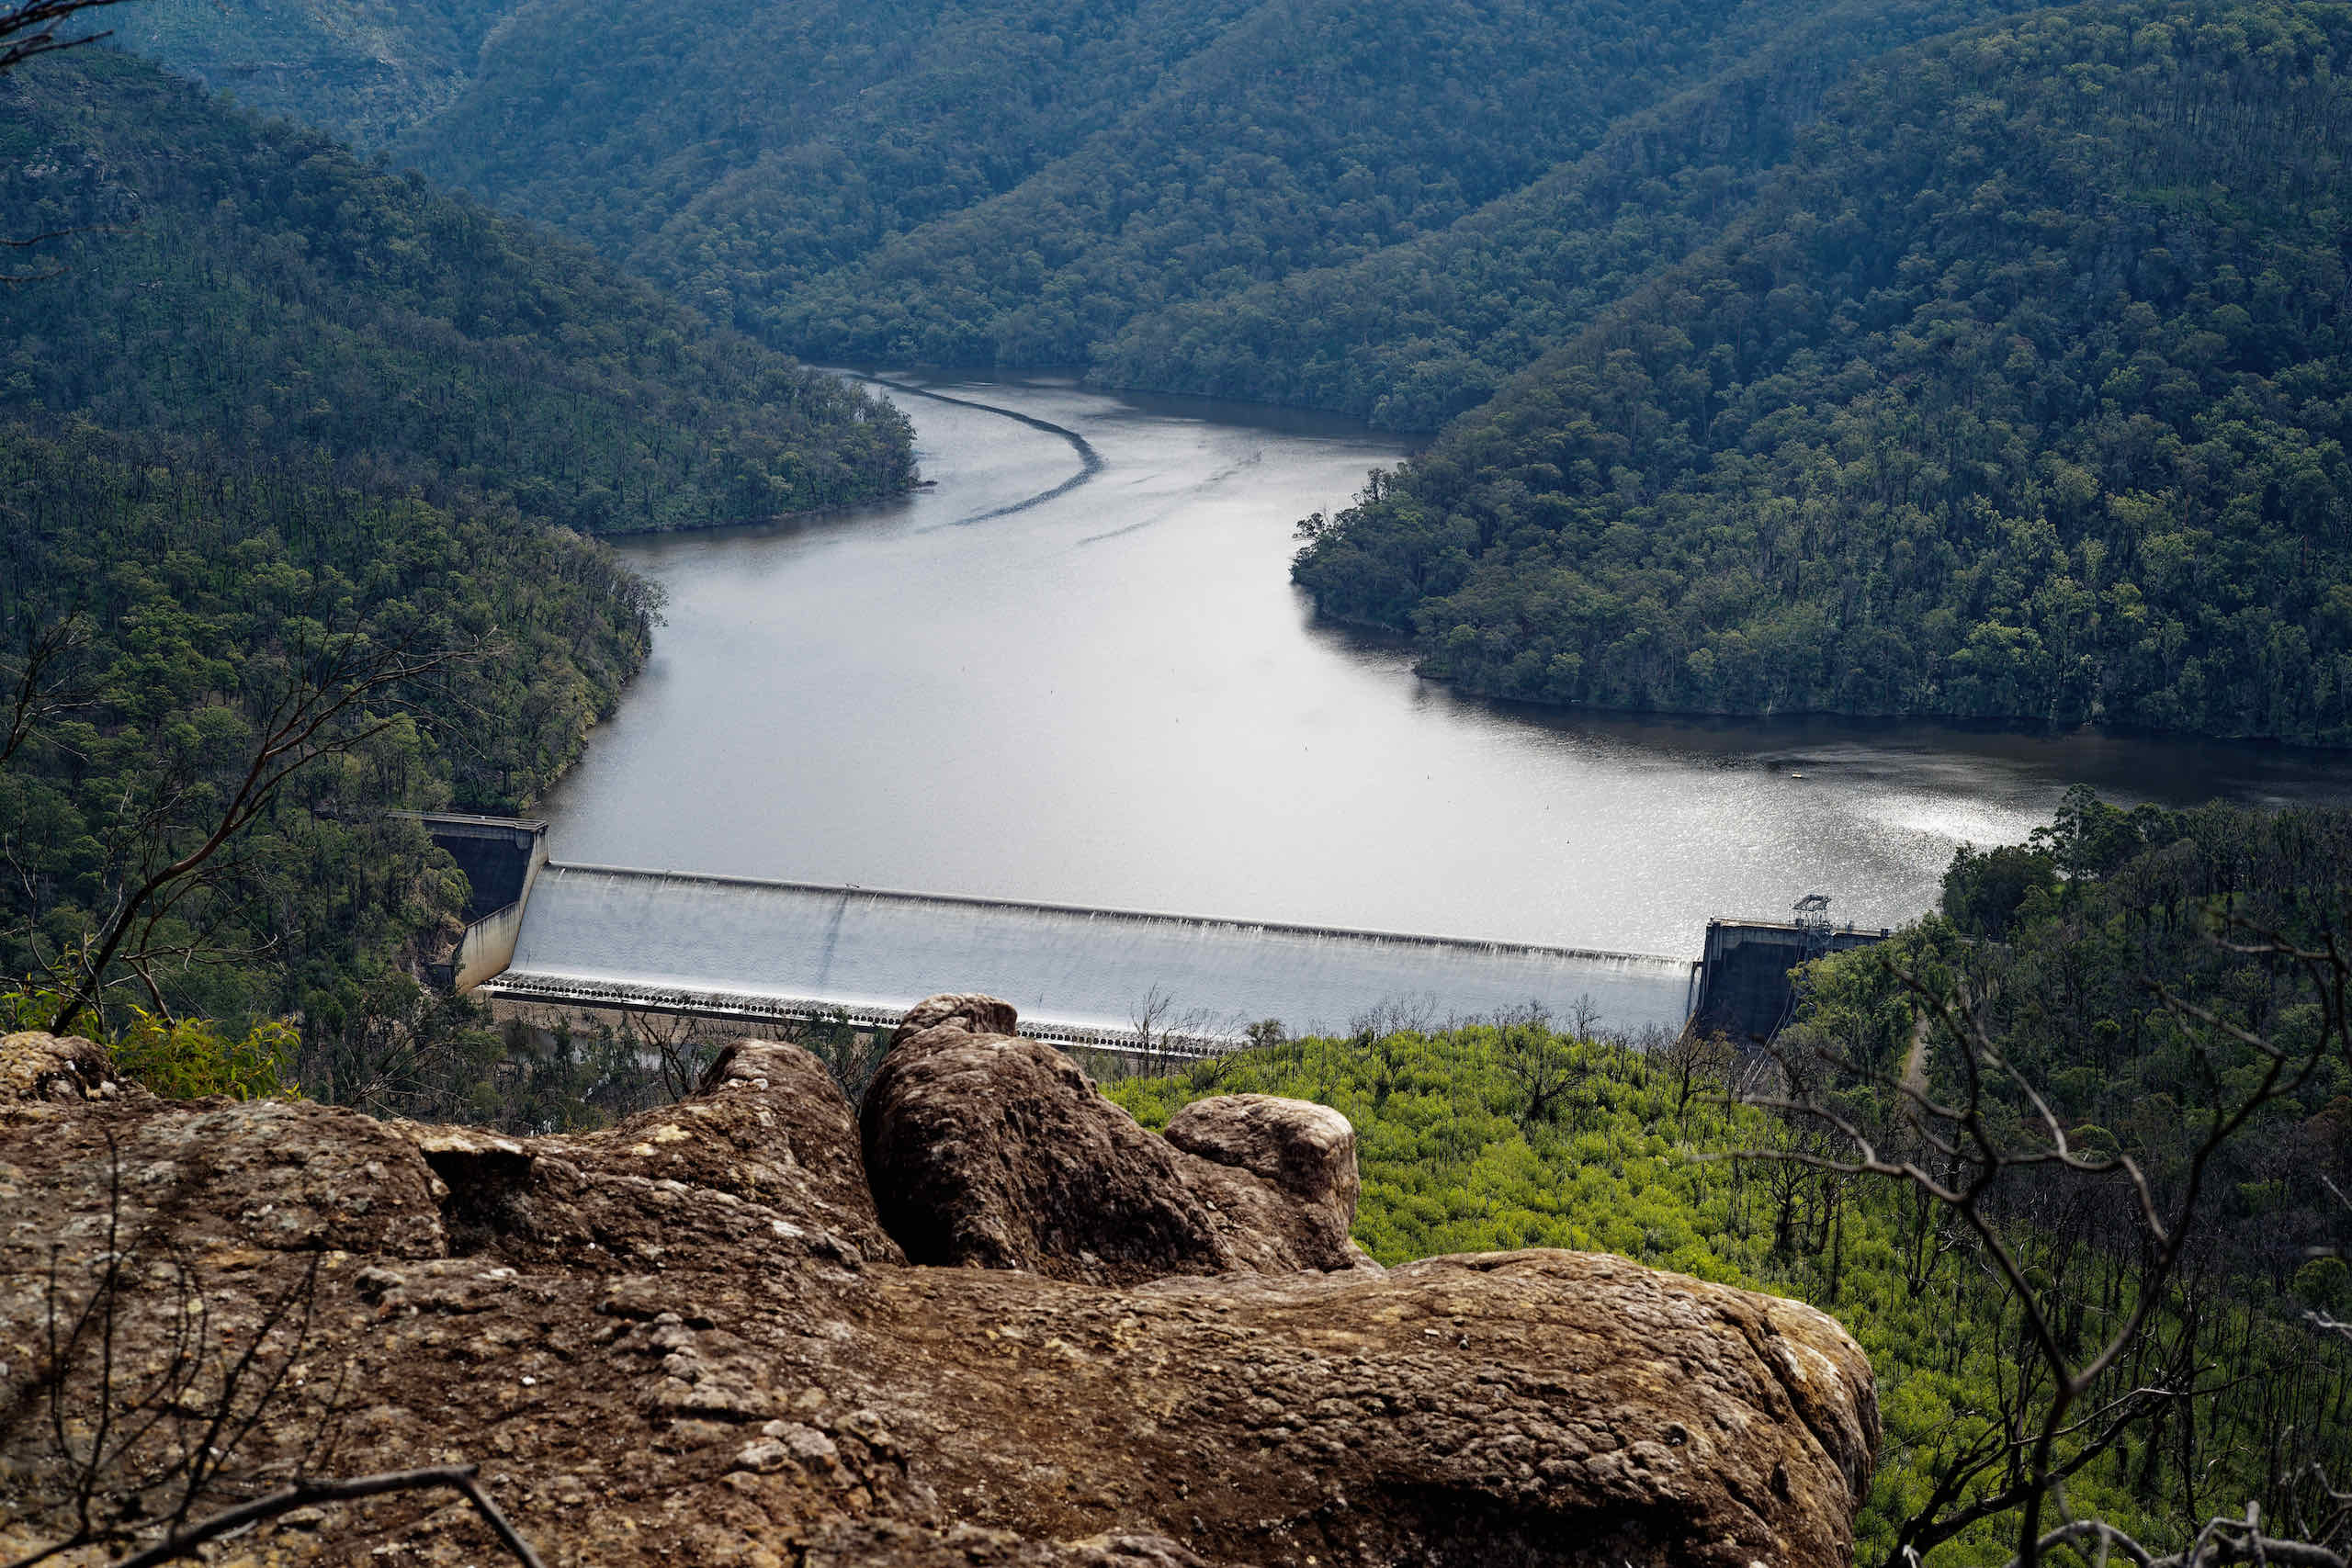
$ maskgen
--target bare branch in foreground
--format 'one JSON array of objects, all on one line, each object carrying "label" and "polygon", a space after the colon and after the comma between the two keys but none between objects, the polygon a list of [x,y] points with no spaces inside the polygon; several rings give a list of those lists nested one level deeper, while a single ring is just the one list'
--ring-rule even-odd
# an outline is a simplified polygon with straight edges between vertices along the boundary
[{"label": "bare branch in foreground", "polygon": [[[2018,1522],[2014,1568],[2034,1568],[2056,1546],[2086,1553],[2101,1568],[2115,1555],[2145,1568],[2200,1568],[2244,1560],[2304,1568],[2348,1568],[2332,1538],[2275,1543],[2249,1519],[2211,1521],[2186,1553],[2162,1562],[2108,1523],[2065,1518],[2066,1482],[2165,1407],[2213,1393],[2193,1365],[2182,1365],[2086,1416],[2103,1379],[2147,1351],[2143,1339],[2181,1285],[2190,1240],[2211,1217],[2205,1190],[2225,1150],[2267,1108],[2301,1092],[2335,1053],[2352,1054],[2346,995],[2352,968],[2334,941],[2312,950],[2240,922],[2232,928],[2259,940],[2240,950],[2303,972],[2323,1025],[2294,1046],[2241,1025],[2149,976],[2143,984],[2207,1069],[2210,1103],[2187,1118],[2186,1137],[2160,1182],[2131,1154],[2090,1148],[2007,1050],[1982,998],[1962,976],[1891,962],[1886,972],[1907,996],[1916,1021],[1908,1052],[1864,1060],[1825,1042],[1813,1046],[1814,1062],[1781,1059],[1785,1087],[1742,1100],[1775,1114],[1790,1132],[1781,1145],[1743,1149],[1735,1159],[1892,1181],[1947,1213],[1973,1245],[1979,1265],[2000,1283],[2018,1333],[2018,1380],[2003,1389],[1997,1427],[1954,1456],[1924,1506],[1900,1524],[1894,1561],[1911,1561],[1976,1524],[2014,1511]],[[2131,1231],[2133,1286],[2087,1344],[2030,1253],[2032,1196],[2060,1190],[2053,1183],[2079,1185]],[[2211,1066],[2228,1056],[2240,1066],[2226,1077]],[[2052,1511],[2066,1522],[2044,1532]]]},{"label": "bare branch in foreground", "polygon": [[59,25],[81,12],[121,3],[121,0],[21,0],[16,5],[0,9],[0,72],[5,72],[40,55],[82,47],[112,35],[110,29],[61,38]]},{"label": "bare branch in foreground", "polygon": [[[2269,1537],[2261,1532],[2255,1509],[2245,1520],[2218,1517],[2209,1522],[2185,1551],[2156,1558],[2127,1533],[2099,1520],[2072,1521],[2045,1533],[2035,1545],[2038,1555],[2063,1546],[2072,1548],[2094,1562],[2103,1562],[2111,1554],[2124,1558],[2140,1568],[2211,1568],[2236,1563],[2278,1564],[2281,1568],[2348,1568],[2345,1555],[2312,1542]],[[2028,1559],[2012,1559],[2008,1568],[2021,1568]]]},{"label": "bare branch in foreground", "polygon": [[115,1568],[153,1568],[193,1554],[204,1543],[297,1508],[324,1503],[345,1502],[400,1492],[445,1488],[459,1491],[477,1511],[504,1549],[527,1568],[545,1568],[542,1561],[478,1483],[476,1465],[431,1467],[339,1480],[302,1481],[194,1524],[157,1545],[121,1560]]}]

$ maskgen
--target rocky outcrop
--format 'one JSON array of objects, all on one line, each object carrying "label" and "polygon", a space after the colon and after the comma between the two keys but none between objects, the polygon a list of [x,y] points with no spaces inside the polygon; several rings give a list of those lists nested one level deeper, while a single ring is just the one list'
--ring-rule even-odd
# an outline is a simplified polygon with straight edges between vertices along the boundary
[{"label": "rocky outcrop", "polygon": [[[912,1028],[885,1067],[897,1085],[864,1130],[894,1170],[935,1173],[870,1198],[855,1121],[815,1061],[792,1045],[739,1045],[688,1101],[594,1135],[524,1138],[390,1123],[308,1103],[158,1102],[87,1089],[0,1093],[0,1330],[7,1408],[34,1409],[51,1257],[69,1303],[85,1300],[105,1256],[123,1259],[122,1350],[141,1369],[168,1358],[201,1300],[206,1335],[299,1368],[232,1467],[289,1466],[331,1425],[340,1472],[467,1459],[551,1564],[1025,1564],[1587,1563],[1611,1568],[1844,1568],[1877,1429],[1868,1363],[1835,1323],[1807,1307],[1589,1255],[1542,1251],[1427,1260],[1383,1272],[1272,1262],[1353,1200],[1336,1119],[1245,1097],[1187,1116],[1186,1148],[1119,1128],[986,1006],[964,1005]],[[481,1564],[496,1558],[479,1524],[443,1496],[398,1495],[311,1511],[238,1541],[239,1561]],[[1125,1285],[1069,1278],[1111,1207],[1053,1199],[1042,1178],[1125,1190],[1185,1268]],[[5,1435],[6,1497],[54,1500],[67,1483],[41,1420],[19,1421]],[[926,1192],[967,1206],[932,1234],[980,1238],[996,1268],[924,1267],[907,1217]],[[1155,1144],[1201,1213],[1146,1206],[1133,1181]],[[982,1070],[1030,1122],[989,1117],[966,1076]],[[0,1553],[30,1543],[40,1522],[17,1512],[0,1527]],[[922,1159],[924,1136],[961,1143],[956,1161]],[[1036,1145],[1068,1134],[1085,1156],[1050,1157]],[[1000,1156],[1025,1175],[983,1179]]]},{"label": "rocky outcrop", "polygon": [[1312,1211],[1328,1214],[1343,1235],[1352,1225],[1360,1188],[1354,1130],[1346,1118],[1329,1108],[1310,1102],[1248,1093],[1195,1100],[1177,1112],[1162,1132],[1167,1142],[1182,1151],[1250,1173]]},{"label": "rocky outcrop", "polygon": [[107,1052],[94,1042],[79,1036],[55,1036],[45,1032],[23,1032],[0,1036],[0,1101],[51,1099],[71,1101],[92,1098],[112,1098],[119,1092],[140,1093],[132,1085],[117,1083]]},{"label": "rocky outcrop", "polygon": [[882,1222],[916,1264],[1017,1269],[1094,1283],[1136,1283],[1173,1275],[1345,1269],[1361,1262],[1349,1239],[1356,1194],[1352,1129],[1329,1109],[1258,1096],[1226,1102],[1227,1116],[1195,1108],[1184,1123],[1198,1132],[1197,1145],[1152,1135],[1103,1096],[1064,1053],[1013,1034],[1013,1010],[994,998],[943,996],[922,1005],[900,1026],[865,1099],[862,1123],[865,1166]]},{"label": "rocky outcrop", "polygon": [[903,1253],[881,1228],[854,1151],[856,1121],[821,1064],[799,1046],[745,1040],[727,1048],[705,1073],[696,1096],[678,1105],[636,1115],[606,1131],[559,1138],[514,1140],[476,1130],[394,1123],[447,1190],[439,1202],[454,1252],[495,1251],[511,1261],[560,1263],[587,1257],[628,1267],[666,1268],[673,1254],[729,1247],[743,1236],[746,1213],[769,1216],[744,1263],[781,1266],[806,1255],[853,1268],[865,1261],[904,1262]]}]

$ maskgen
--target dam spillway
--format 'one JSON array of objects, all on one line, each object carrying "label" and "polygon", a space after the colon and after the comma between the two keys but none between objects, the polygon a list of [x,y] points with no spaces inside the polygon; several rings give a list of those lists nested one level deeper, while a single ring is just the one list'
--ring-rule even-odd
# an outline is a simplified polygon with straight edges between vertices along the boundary
[{"label": "dam spillway", "polygon": [[548,863],[535,878],[509,967],[484,988],[511,999],[752,1018],[802,1016],[834,1009],[862,1019],[886,1019],[938,990],[982,990],[1014,1003],[1030,1033],[1115,1045],[1130,1036],[1148,997],[1168,998],[1161,1026],[1227,1037],[1254,1020],[1279,1019],[1292,1033],[1339,1032],[1384,1003],[1464,1020],[1539,1004],[1563,1019],[1588,997],[1602,1028],[1678,1027],[1688,1011],[1692,964],[1672,957],[622,868]]}]

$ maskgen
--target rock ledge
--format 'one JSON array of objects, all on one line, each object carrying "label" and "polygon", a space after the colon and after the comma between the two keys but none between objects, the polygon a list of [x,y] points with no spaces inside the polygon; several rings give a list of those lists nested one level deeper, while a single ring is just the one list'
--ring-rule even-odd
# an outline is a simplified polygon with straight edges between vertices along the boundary
[{"label": "rock ledge", "polygon": [[[744,1042],[718,1061],[694,1099],[590,1135],[525,1138],[379,1122],[313,1103],[163,1102],[119,1090],[96,1046],[17,1035],[0,1045],[0,1309],[9,1398],[26,1393],[52,1243],[67,1282],[93,1279],[114,1192],[135,1279],[122,1333],[133,1359],[166,1353],[187,1308],[165,1285],[178,1258],[227,1344],[254,1332],[267,1305],[315,1280],[300,1386],[239,1458],[247,1467],[290,1466],[340,1386],[345,1472],[468,1458],[551,1563],[1152,1565],[1389,1563],[1844,1568],[1878,1430],[1868,1362],[1834,1321],[1805,1306],[1584,1254],[1532,1251],[1362,1269],[1345,1236],[1356,1193],[1351,1131],[1323,1109],[1243,1096],[1191,1107],[1164,1140],[1144,1133],[989,998],[948,997],[910,1016],[860,1124],[816,1061],[796,1046]],[[248,1537],[242,1560],[481,1563],[492,1550],[475,1524],[433,1497],[383,1497]],[[0,1459],[23,1495],[58,1497],[67,1480],[34,1422],[9,1434]],[[34,1525],[12,1517],[0,1552],[32,1544]]]}]

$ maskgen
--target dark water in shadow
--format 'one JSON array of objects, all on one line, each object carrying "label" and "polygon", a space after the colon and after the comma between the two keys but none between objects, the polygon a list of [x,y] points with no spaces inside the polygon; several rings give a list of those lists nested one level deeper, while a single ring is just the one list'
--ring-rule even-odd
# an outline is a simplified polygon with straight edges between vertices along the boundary
[{"label": "dark water in shadow", "polygon": [[[2127,800],[2352,798],[2352,768],[2342,756],[2147,738],[1848,720],[1731,721],[1534,710],[1465,699],[1413,675],[1406,651],[1317,625],[1284,577],[1295,518],[1344,502],[1399,446],[1331,419],[1187,399],[1119,400],[1052,383],[933,386],[961,403],[902,395],[933,488],[901,502],[802,524],[622,541],[624,554],[668,586],[671,605],[649,670],[549,804],[558,857],[572,860],[1668,953],[1694,953],[1710,914],[1780,912],[1805,891],[1829,892],[1837,918],[1892,924],[1924,909],[1955,843],[2018,840],[2077,779]],[[1027,424],[968,404],[1013,408]]]}]

